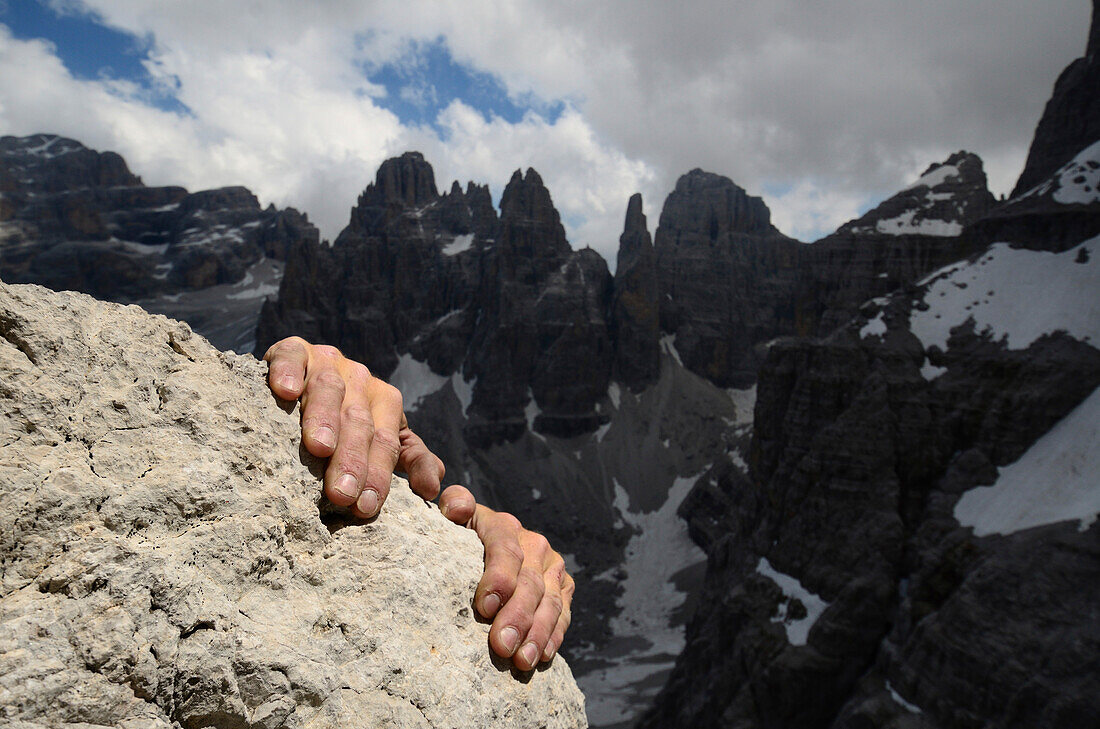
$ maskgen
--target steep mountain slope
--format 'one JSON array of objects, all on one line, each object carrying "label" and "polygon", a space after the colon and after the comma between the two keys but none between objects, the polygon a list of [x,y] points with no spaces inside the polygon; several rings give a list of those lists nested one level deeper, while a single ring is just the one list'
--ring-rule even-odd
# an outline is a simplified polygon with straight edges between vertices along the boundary
[{"label": "steep mountain slope", "polygon": [[[1000,245],[868,310],[865,317],[823,339],[784,340],[771,347],[759,380],[749,479],[728,477],[688,500],[694,532],[707,538],[708,574],[699,609],[689,628],[688,646],[658,704],[643,726],[902,726],[912,706],[920,708],[926,726],[1076,726],[1096,715],[1099,678],[1092,661],[1100,647],[1100,633],[1086,616],[1097,599],[1098,531],[1090,527],[1100,506],[1088,456],[1096,427],[1090,396],[1100,381],[1100,315],[1095,303],[1082,302],[1080,292],[1100,290],[1100,270],[1091,255],[1100,238],[1061,253],[1018,251]],[[1051,445],[1039,440],[1055,425],[1072,432]],[[1075,482],[1065,482],[1066,471],[1084,474]],[[705,507],[725,504],[721,518]]]},{"label": "steep mountain slope", "polygon": [[[316,240],[317,232],[297,210],[262,209],[251,193],[241,186],[191,193],[179,187],[146,187],[117,153],[93,151],[72,140],[45,134],[21,138],[0,137],[0,276],[6,281],[36,283],[56,289],[70,289],[125,303],[139,302],[150,310],[186,319],[221,347],[249,351],[262,293],[273,293],[281,269],[263,261],[284,259],[288,247],[302,240]],[[220,285],[216,292],[197,293]]]},{"label": "steep mountain slope", "polygon": [[981,160],[971,153],[958,152],[941,163],[931,165],[918,180],[861,217],[842,226],[833,234],[801,250],[797,289],[799,334],[826,335],[853,317],[862,303],[916,281],[931,271],[980,249],[982,244],[966,231],[968,226],[987,215],[996,202],[989,191]]},{"label": "steep mountain slope", "polygon": [[[774,341],[759,372],[748,476],[725,467],[702,479],[681,509],[708,555],[707,578],[684,650],[656,705],[639,726],[748,727],[1055,727],[1091,725],[1100,713],[1100,629],[1091,618],[1100,595],[1100,531],[1095,526],[1100,504],[1094,443],[1098,433],[1097,388],[1100,383],[1100,271],[1096,259],[1100,236],[1087,236],[1100,212],[1095,175],[1100,163],[1093,139],[1053,174],[964,228],[958,242],[979,251],[893,293],[864,302],[855,318],[823,337]],[[870,227],[857,221],[839,230],[837,236]],[[1007,242],[982,243],[1002,234]]]},{"label": "steep mountain slope", "polygon": [[1060,75],[1037,127],[1024,170],[1017,182],[1011,196],[1018,197],[1040,184],[1059,168],[1066,164],[1080,151],[1100,138],[1100,97],[1095,90],[1100,87],[1100,27],[1097,23],[1097,17],[1100,13],[1100,0],[1092,0],[1093,14],[1085,56],[1074,61]]}]

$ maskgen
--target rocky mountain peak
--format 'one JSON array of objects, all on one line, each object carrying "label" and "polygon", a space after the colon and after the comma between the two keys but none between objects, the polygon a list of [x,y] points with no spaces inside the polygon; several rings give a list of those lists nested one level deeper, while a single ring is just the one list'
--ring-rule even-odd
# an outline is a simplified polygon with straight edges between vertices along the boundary
[{"label": "rocky mountain peak", "polygon": [[1100,0],[1093,0],[1093,8],[1092,19],[1089,38],[1086,51],[1086,58],[1088,63],[1093,64],[1100,62],[1100,28]]},{"label": "rocky mountain peak", "polygon": [[1086,55],[1072,62],[1060,75],[1036,129],[1025,167],[1010,197],[1016,197],[1034,188],[1068,162],[1082,150],[1100,138],[1100,44],[1100,0],[1093,0],[1093,12]]},{"label": "rocky mountain peak", "polygon": [[635,193],[629,198],[624,229],[624,236],[630,235],[632,236],[643,231],[648,233],[647,226],[647,219],[643,212],[643,200],[640,193]]},{"label": "rocky mountain peak", "polygon": [[722,234],[738,234],[767,235],[777,233],[770,223],[770,211],[761,198],[751,196],[727,177],[696,168],[679,178],[675,188],[666,201],[658,227],[673,226],[684,232],[702,233],[712,241]]},{"label": "rocky mountain peak", "polygon": [[615,355],[613,369],[615,377],[634,391],[639,391],[658,378],[660,370],[658,296],[656,258],[643,209],[642,195],[636,193],[629,199],[624,227],[617,258],[611,319],[612,337],[615,343]]},{"label": "rocky mountain peak", "polygon": [[842,226],[835,234],[866,237],[919,235],[948,237],[961,235],[963,227],[987,214],[996,201],[990,192],[981,159],[975,154],[959,150],[940,163],[934,163],[912,184],[861,217]]},{"label": "rocky mountain peak", "polygon": [[381,165],[376,175],[375,183],[367,188],[367,195],[374,191],[373,201],[381,204],[398,203],[412,207],[420,206],[435,201],[439,196],[435,183],[433,169],[420,152],[410,151],[397,158],[388,159]]},{"label": "rocky mountain peak", "polygon": [[32,193],[39,194],[83,189],[91,187],[135,187],[143,184],[140,178],[132,174],[121,156],[113,152],[97,152],[74,140],[51,134],[40,133],[24,137],[5,136],[0,139],[0,193],[18,191],[24,194]]},{"label": "rocky mountain peak", "polygon": [[530,264],[540,279],[551,269],[556,268],[571,252],[559,214],[553,204],[549,191],[536,171],[529,168],[524,176],[517,170],[502,193],[500,205],[500,239],[502,255],[520,262],[518,267],[525,270]]}]

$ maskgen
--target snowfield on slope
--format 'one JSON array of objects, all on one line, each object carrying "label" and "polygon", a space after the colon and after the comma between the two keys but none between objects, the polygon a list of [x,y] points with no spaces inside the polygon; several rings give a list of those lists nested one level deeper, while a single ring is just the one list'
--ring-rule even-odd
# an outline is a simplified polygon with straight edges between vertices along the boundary
[{"label": "snowfield on slope", "polygon": [[1017,461],[1000,469],[997,481],[991,486],[978,487],[965,492],[955,506],[954,515],[961,525],[973,527],[975,535],[1010,534],[1028,528],[1070,520],[1080,520],[1080,531],[1088,530],[1100,513],[1100,390],[1097,389],[1081,404],[1043,436]]},{"label": "snowfield on slope", "polygon": [[972,318],[978,333],[988,332],[995,340],[1003,340],[1011,350],[1025,349],[1041,336],[1060,330],[1077,339],[1097,345],[1100,339],[1100,235],[1061,253],[1010,248],[1007,243],[996,243],[976,261],[949,266],[927,277],[921,284],[930,284],[924,296],[928,310],[912,310],[910,328],[928,350],[934,346],[945,352],[951,330]]}]

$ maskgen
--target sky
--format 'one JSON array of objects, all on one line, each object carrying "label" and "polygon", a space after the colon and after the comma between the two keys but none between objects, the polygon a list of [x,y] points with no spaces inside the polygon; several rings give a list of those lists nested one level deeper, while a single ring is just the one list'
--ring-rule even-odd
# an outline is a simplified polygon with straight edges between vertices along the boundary
[{"label": "sky", "polygon": [[245,184],[266,204],[302,209],[331,241],[346,224],[352,206],[383,160],[409,150],[421,151],[433,166],[441,192],[454,180],[488,183],[496,200],[515,169],[536,168],[548,186],[574,248],[593,246],[613,266],[629,196],[641,191],[651,232],[677,177],[696,167],[724,175],[767,202],[779,230],[806,241],[819,239],[907,185],[930,165],[963,148],[982,156],[994,194],[1008,193],[1022,169],[1032,134],[1060,71],[1086,48],[1091,3],[1086,0],[853,0],[808,3],[797,0],[461,0],[313,0],[0,0],[0,134],[57,133],[122,155],[147,184],[205,188]]}]

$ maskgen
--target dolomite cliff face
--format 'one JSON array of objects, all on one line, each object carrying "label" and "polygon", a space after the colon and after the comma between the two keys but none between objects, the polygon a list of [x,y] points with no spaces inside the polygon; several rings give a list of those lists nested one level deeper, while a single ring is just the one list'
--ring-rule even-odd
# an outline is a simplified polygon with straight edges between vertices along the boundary
[{"label": "dolomite cliff face", "polygon": [[253,358],[218,352],[180,323],[77,294],[0,284],[0,705],[0,719],[15,726],[274,727],[400,726],[405,727],[585,727],[583,699],[562,659],[531,674],[518,674],[490,658],[486,625],[476,620],[470,602],[481,570],[482,547],[473,533],[451,524],[397,479],[380,517],[369,523],[347,523],[318,507],[320,464],[299,449],[298,415],[290,405],[276,403],[264,385],[265,367]]}]

